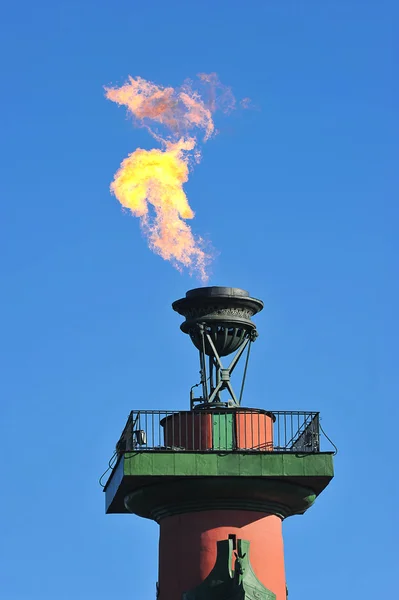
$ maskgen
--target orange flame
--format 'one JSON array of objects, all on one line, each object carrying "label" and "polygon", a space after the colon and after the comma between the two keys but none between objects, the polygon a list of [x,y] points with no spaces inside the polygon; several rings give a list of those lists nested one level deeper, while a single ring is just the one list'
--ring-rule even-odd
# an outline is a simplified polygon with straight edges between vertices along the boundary
[{"label": "orange flame", "polygon": [[[128,82],[119,88],[105,88],[107,98],[126,107],[137,125],[146,127],[150,134],[161,143],[164,149],[143,150],[139,148],[123,160],[111,186],[111,190],[121,204],[141,219],[141,226],[149,241],[149,247],[163,258],[170,261],[178,269],[187,268],[191,273],[196,272],[204,282],[208,279],[206,270],[211,258],[205,251],[203,239],[194,236],[186,220],[195,217],[183,188],[188,179],[189,167],[193,161],[199,162],[200,155],[194,130],[204,130],[204,142],[215,133],[212,114],[216,109],[219,98],[223,108],[233,109],[235,101],[230,89],[222,87],[215,73],[209,75],[199,74],[201,81],[209,87],[209,103],[205,103],[198,92],[193,89],[191,82],[187,81],[180,89],[164,88],[141,78],[129,77]],[[169,135],[164,138],[155,127],[157,125],[167,128]],[[218,98],[217,90],[223,90]]]}]

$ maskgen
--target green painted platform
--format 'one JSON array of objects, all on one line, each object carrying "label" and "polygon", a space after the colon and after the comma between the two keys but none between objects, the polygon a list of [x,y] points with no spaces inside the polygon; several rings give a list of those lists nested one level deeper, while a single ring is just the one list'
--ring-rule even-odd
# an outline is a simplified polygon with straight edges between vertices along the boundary
[{"label": "green painted platform", "polygon": [[[142,495],[142,499],[165,493],[170,496],[170,490],[181,490],[189,483],[191,488],[203,489],[207,487],[220,496],[224,482],[229,490],[246,490],[247,499],[251,494],[251,489],[264,497],[270,493],[276,498],[275,489],[279,489],[282,500],[291,494],[297,497],[296,504],[291,507],[287,514],[301,514],[324,489],[334,476],[332,453],[306,453],[302,454],[273,452],[253,453],[235,451],[221,453],[213,452],[161,451],[146,451],[122,454],[105,487],[107,513],[128,513],[125,504],[125,497]],[[142,508],[137,513],[152,519],[151,514],[143,514]],[[297,503],[300,495],[302,504]]]}]

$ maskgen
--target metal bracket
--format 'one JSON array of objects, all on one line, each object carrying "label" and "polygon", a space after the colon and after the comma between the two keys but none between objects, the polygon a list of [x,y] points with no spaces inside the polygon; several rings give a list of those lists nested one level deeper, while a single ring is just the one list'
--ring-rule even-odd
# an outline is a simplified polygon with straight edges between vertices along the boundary
[{"label": "metal bracket", "polygon": [[203,334],[207,341],[213,352],[214,365],[216,369],[216,386],[212,389],[210,396],[207,392],[208,397],[207,401],[210,403],[219,400],[219,395],[222,390],[227,389],[230,393],[234,406],[239,406],[240,402],[237,398],[231,384],[231,375],[244,351],[250,342],[250,338],[245,339],[232,360],[228,368],[224,368],[223,364],[211,337],[203,326]]}]

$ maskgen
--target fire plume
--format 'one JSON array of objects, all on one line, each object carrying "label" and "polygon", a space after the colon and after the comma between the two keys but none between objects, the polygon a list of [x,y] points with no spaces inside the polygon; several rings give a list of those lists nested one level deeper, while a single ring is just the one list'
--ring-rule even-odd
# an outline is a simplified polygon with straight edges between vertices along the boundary
[{"label": "fire plume", "polygon": [[218,106],[218,99],[223,109],[233,109],[235,101],[230,89],[221,85],[215,74],[199,74],[200,82],[208,96],[208,101],[204,100],[199,92],[192,87],[192,83],[188,81],[180,88],[162,87],[138,77],[129,77],[128,82],[118,88],[105,88],[107,99],[126,107],[136,126],[144,127],[163,147],[150,150],[137,149],[122,161],[110,189],[122,205],[140,219],[142,229],[148,239],[150,248],[164,259],[170,261],[179,271],[186,267],[190,273],[195,272],[204,282],[208,278],[206,270],[211,258],[204,248],[204,240],[193,235],[187,220],[193,219],[194,213],[182,186],[188,181],[189,169],[195,162],[199,162],[201,154],[198,145],[198,133],[203,131],[203,141],[208,140],[215,132],[212,114]]}]

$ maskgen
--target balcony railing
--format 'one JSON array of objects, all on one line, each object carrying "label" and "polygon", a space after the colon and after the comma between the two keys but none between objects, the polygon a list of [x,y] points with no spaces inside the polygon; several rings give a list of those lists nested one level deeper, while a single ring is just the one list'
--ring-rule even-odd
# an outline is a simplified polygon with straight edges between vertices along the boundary
[{"label": "balcony railing", "polygon": [[172,412],[174,411],[132,411],[116,447],[117,455],[126,452],[163,452],[167,451],[204,452],[228,452],[232,451],[251,452],[293,452],[297,453],[320,452],[320,429],[318,412],[287,411],[269,411],[254,409],[240,409],[220,409]]}]

